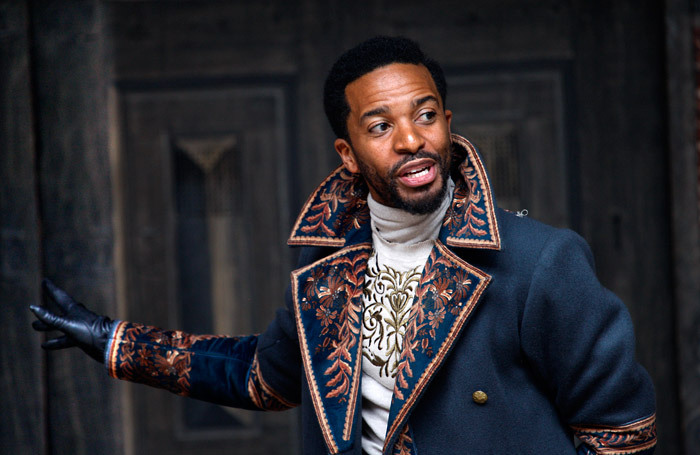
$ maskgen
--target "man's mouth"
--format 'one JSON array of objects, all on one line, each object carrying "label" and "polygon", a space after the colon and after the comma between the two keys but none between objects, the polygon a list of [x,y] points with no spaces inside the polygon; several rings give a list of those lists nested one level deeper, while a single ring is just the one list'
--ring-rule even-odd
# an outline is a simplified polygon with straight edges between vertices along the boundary
[{"label": "man's mouth", "polygon": [[405,186],[414,188],[426,185],[432,183],[435,179],[437,174],[434,161],[430,160],[417,160],[417,162],[408,164],[401,171],[399,178],[400,182]]},{"label": "man's mouth", "polygon": [[411,178],[417,178],[421,177],[429,172],[430,166],[425,166],[427,167],[423,168],[414,171],[410,171],[404,174],[404,176]]}]

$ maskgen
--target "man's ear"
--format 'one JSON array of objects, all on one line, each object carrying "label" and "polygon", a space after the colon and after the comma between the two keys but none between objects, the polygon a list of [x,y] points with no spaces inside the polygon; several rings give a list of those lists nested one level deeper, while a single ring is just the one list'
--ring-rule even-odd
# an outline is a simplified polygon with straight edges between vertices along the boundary
[{"label": "man's ear", "polygon": [[445,108],[444,113],[447,123],[449,133],[451,133],[451,124],[452,114],[451,110]]},{"label": "man's ear", "polygon": [[346,169],[350,172],[354,174],[359,173],[359,169],[354,152],[351,146],[347,140],[341,138],[337,138],[334,143],[335,149],[339,155]]}]

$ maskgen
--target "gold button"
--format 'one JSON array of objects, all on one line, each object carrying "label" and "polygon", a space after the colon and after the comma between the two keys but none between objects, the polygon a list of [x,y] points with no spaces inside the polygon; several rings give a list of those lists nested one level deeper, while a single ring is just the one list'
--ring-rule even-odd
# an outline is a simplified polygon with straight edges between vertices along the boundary
[{"label": "gold button", "polygon": [[480,390],[478,390],[473,393],[472,397],[474,402],[481,405],[485,404],[488,400],[488,397],[486,393]]}]

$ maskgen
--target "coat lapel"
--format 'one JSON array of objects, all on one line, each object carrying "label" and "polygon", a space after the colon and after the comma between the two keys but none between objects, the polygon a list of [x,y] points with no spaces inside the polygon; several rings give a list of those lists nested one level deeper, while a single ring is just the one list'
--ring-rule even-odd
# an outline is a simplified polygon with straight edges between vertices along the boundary
[{"label": "coat lapel", "polygon": [[360,383],[362,360],[361,338],[362,296],[367,261],[372,249],[371,244],[366,243],[342,249],[337,253],[292,273],[292,282],[295,313],[305,371],[317,417],[330,453],[344,452],[353,444],[355,415]]},{"label": "coat lapel", "polygon": [[459,162],[457,169],[460,178],[454,178],[455,186],[452,203],[445,214],[443,225],[440,235],[440,240],[447,245],[455,247],[501,250],[500,234],[495,212],[495,205],[488,176],[481,158],[472,144],[461,136],[451,135],[454,146],[454,159]]},{"label": "coat lapel", "polygon": [[368,190],[367,185],[362,177],[356,174],[352,174],[341,165],[327,177],[311,195],[303,207],[293,227],[288,241],[288,245],[334,246],[339,247],[361,242],[370,237],[370,216],[366,201]]},{"label": "coat lapel", "polygon": [[395,444],[401,435],[409,433],[406,428],[408,416],[434,375],[442,365],[489,282],[492,277],[465,262],[448,249],[445,245],[438,241],[430,254],[417,289],[404,339],[403,349],[399,361],[385,444],[384,453]]}]

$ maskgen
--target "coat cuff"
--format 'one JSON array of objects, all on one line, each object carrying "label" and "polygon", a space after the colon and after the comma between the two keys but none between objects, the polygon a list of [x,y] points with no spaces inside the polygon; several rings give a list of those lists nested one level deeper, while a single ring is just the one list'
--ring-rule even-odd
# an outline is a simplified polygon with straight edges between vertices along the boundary
[{"label": "coat cuff", "polygon": [[106,368],[109,369],[109,363],[110,355],[114,342],[115,334],[117,330],[118,326],[122,324],[122,321],[118,320],[113,320],[111,324],[110,334],[109,335],[107,344],[104,351],[104,357],[103,362]]},{"label": "coat cuff", "polygon": [[579,455],[586,454],[626,455],[630,454],[645,455],[653,453],[657,440],[656,436],[655,413],[651,416],[623,426],[572,426],[576,436],[583,442],[578,451]]}]

